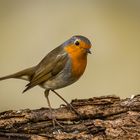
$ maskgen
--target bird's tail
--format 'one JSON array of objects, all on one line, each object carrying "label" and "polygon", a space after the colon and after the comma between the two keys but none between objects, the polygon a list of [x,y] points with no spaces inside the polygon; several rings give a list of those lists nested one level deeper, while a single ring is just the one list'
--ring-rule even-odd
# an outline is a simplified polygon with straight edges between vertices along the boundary
[{"label": "bird's tail", "polygon": [[3,80],[9,79],[12,78],[21,79],[29,81],[33,74],[35,69],[35,67],[30,67],[32,68],[28,68],[26,69],[13,74],[2,77],[0,77],[0,81]]}]

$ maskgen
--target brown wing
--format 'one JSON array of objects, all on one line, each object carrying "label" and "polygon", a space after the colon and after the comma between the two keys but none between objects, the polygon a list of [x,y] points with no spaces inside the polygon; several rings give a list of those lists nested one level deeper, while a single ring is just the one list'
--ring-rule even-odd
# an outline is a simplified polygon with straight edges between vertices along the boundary
[{"label": "brown wing", "polygon": [[40,84],[46,81],[54,76],[56,76],[64,67],[68,59],[68,57],[67,53],[63,50],[61,46],[57,48],[52,51],[37,65],[36,68],[35,72],[29,84],[26,85],[27,88],[22,92],[24,92],[30,89],[35,86]]}]

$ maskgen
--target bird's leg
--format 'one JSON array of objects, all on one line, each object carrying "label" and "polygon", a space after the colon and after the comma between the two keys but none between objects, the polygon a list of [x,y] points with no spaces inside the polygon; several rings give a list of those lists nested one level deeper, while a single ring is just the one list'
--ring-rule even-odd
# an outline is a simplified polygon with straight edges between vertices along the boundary
[{"label": "bird's leg", "polygon": [[[72,105],[72,104],[69,103],[61,96],[54,90],[51,89],[52,93],[53,92],[66,103],[70,108],[71,109],[79,116],[82,121],[83,119],[82,115],[78,112],[77,111]],[[87,131],[90,131],[88,129],[87,127]],[[83,123],[85,126],[84,122]],[[93,125],[95,126],[94,123]]]},{"label": "bird's leg", "polygon": [[73,106],[69,103],[61,96],[54,90],[51,89],[52,93],[53,92],[66,103],[79,117],[80,115],[80,118],[82,118],[81,114],[78,112],[77,111]]},{"label": "bird's leg", "polygon": [[55,124],[56,124],[63,128],[63,126],[58,122],[53,114],[52,108],[50,102],[48,95],[49,97],[49,90],[45,90],[45,92],[44,93],[47,100],[47,101],[51,115],[52,123],[53,123],[53,127],[56,128]]}]

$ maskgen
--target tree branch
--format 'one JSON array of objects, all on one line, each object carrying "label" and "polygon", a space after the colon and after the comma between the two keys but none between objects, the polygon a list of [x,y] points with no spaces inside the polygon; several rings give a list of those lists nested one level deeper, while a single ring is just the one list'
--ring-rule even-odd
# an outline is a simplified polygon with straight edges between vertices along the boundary
[{"label": "tree branch", "polygon": [[44,108],[33,110],[28,109],[15,111],[13,110],[2,112],[0,114],[0,139],[6,140],[10,137],[12,139],[19,139],[46,140],[50,139],[59,140],[68,140],[72,139],[77,140],[99,140],[114,139],[118,140],[118,139],[122,140],[129,139],[140,139],[140,95],[138,95],[133,98],[120,99],[119,97],[113,96],[109,96],[95,97],[88,99],[78,99],[72,100],[71,104],[72,104],[76,111],[80,113],[82,117],[82,119],[77,115],[67,106],[62,106],[57,109],[53,109],[53,113],[58,121],[62,124],[64,128],[56,125],[56,129],[54,129],[52,125],[51,116],[48,108]]}]

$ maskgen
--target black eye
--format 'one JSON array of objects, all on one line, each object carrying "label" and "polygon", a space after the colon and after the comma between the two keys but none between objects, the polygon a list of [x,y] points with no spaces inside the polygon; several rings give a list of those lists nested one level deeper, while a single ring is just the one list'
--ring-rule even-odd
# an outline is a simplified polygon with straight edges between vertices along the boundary
[{"label": "black eye", "polygon": [[75,40],[74,43],[76,46],[79,46],[80,43],[79,40]]}]

